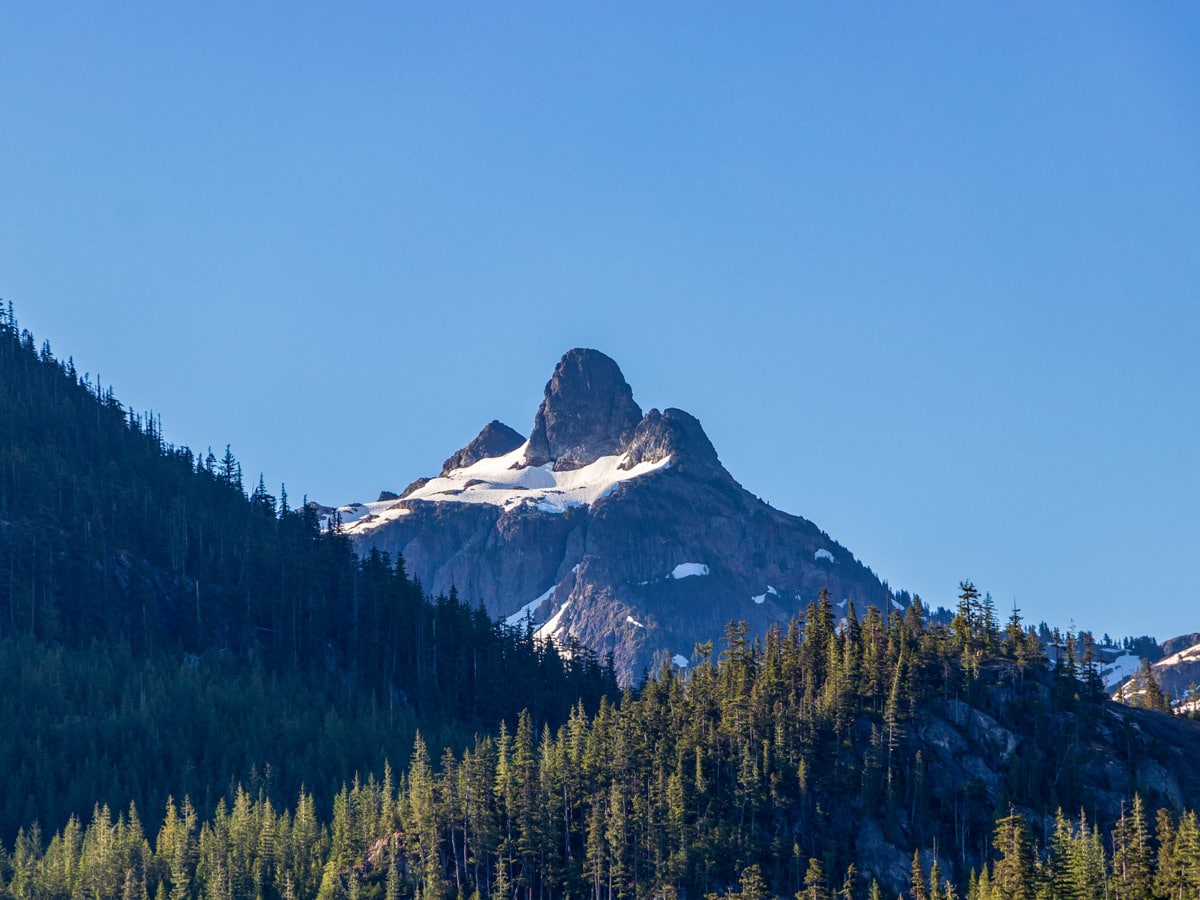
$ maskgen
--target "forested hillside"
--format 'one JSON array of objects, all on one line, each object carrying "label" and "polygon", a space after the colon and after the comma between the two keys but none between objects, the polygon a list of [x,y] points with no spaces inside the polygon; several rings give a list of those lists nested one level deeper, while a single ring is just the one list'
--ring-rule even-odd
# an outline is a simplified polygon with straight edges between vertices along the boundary
[{"label": "forested hillside", "polygon": [[0,833],[10,839],[22,822],[56,828],[99,801],[123,807],[134,799],[156,819],[169,791],[189,791],[206,812],[230,784],[258,772],[274,796],[293,798],[303,781],[325,799],[342,776],[406,757],[418,724],[431,734],[458,744],[476,730],[528,708],[537,721],[558,724],[581,699],[590,710],[615,686],[610,669],[581,651],[568,656],[499,624],[455,595],[427,598],[398,561],[376,553],[359,561],[343,534],[319,529],[313,511],[271,496],[261,479],[247,496],[240,467],[228,447],[221,459],[165,443],[157,417],[126,411],[112,393],[21,331],[10,307],[0,313],[0,673],[5,677],[0,719]]},{"label": "forested hillside", "polygon": [[1193,897],[1200,878],[1200,832],[1193,812],[1200,790],[1187,765],[1200,747],[1196,725],[1106,700],[1085,661],[1071,650],[1053,670],[1045,666],[1037,641],[1015,620],[1001,633],[966,588],[953,628],[923,619],[920,602],[887,621],[874,609],[838,629],[827,597],[761,644],[746,641],[744,626],[732,626],[720,651],[711,653],[686,681],[671,669],[591,715],[579,707],[560,728],[536,727],[528,714],[459,754],[431,751],[419,737],[408,769],[397,778],[390,770],[349,783],[322,809],[305,793],[285,811],[251,787],[233,789],[211,817],[197,817],[189,800],[172,800],[153,843],[133,810],[121,815],[103,807],[51,837],[29,828],[10,851],[7,889],[12,897],[370,897],[619,898],[727,895],[745,900],[903,896],[918,900],[1010,898]]}]

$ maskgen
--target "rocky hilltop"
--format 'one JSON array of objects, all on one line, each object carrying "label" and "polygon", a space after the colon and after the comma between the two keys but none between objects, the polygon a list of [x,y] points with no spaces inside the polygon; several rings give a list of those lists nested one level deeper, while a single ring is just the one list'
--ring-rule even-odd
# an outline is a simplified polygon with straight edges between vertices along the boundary
[{"label": "rocky hilltop", "polygon": [[466,446],[449,457],[437,477],[416,479],[400,496],[339,507],[340,520],[361,553],[374,549],[403,555],[409,570],[434,594],[456,589],[461,597],[516,625],[526,621],[542,635],[566,643],[573,640],[603,656],[611,652],[621,678],[631,680],[666,661],[687,667],[696,643],[718,638],[729,621],[746,620],[756,633],[789,618],[826,588],[840,606],[895,603],[885,585],[847,550],[806,519],[778,511],[743,489],[723,465],[698,420],[680,409],[642,411],[615,361],[597,350],[574,349],[563,355],[547,385],[528,438],[493,420]]}]

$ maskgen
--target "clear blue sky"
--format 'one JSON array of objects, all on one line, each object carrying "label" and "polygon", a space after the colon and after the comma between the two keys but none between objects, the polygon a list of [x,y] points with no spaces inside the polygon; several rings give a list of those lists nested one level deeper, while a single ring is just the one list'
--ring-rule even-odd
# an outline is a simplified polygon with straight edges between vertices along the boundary
[{"label": "clear blue sky", "polygon": [[552,365],[569,346],[597,346],[619,361],[642,407],[678,406],[698,415],[735,478],[778,507],[809,517],[892,583],[949,606],[963,577],[1034,619],[1119,634],[1200,631],[1200,336],[1200,7],[1192,3],[686,4],[6,3],[0,13],[0,296],[15,303],[20,321],[136,407],[161,412],[168,439],[198,449],[230,443],[249,475],[331,504],[369,498],[428,473],[494,416],[527,433]]}]

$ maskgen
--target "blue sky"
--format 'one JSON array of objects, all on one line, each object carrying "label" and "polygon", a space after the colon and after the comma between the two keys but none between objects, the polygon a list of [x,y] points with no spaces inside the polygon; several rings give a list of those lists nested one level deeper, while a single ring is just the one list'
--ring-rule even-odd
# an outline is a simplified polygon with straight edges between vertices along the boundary
[{"label": "blue sky", "polygon": [[6,3],[0,17],[0,296],[15,303],[20,321],[135,408],[161,412],[168,439],[200,449],[230,444],[250,475],[328,503],[366,500],[429,473],[494,417],[528,433],[546,378],[567,347],[597,346],[619,361],[642,408],[678,406],[698,415],[732,474],[774,506],[809,517],[893,584],[949,606],[963,577],[1034,619],[1119,634],[1200,631],[1194,568],[1200,539],[1200,65],[1200,9],[1192,4],[1050,4],[56,4]]}]

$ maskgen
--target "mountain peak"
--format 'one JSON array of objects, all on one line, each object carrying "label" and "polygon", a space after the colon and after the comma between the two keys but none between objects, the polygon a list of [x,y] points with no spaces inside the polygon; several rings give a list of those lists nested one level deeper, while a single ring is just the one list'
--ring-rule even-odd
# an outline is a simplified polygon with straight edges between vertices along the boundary
[{"label": "mountain peak", "polygon": [[901,608],[874,574],[807,519],[777,511],[742,488],[722,464],[699,419],[677,408],[641,410],[616,362],[597,350],[576,348],[563,355],[546,387],[529,440],[495,421],[446,462],[440,477],[418,479],[398,499],[339,508],[343,528],[362,553],[372,548],[402,556],[410,572],[436,594],[452,588],[509,622],[535,620],[540,638],[577,641],[599,654],[612,650],[619,677],[626,682],[668,660],[681,667],[693,662],[689,649],[718,635],[727,621],[745,620],[760,635],[827,589],[842,609],[850,601]]},{"label": "mountain peak", "polygon": [[675,408],[667,408],[661,413],[656,409],[650,409],[638,424],[627,446],[624,468],[632,468],[642,463],[671,456],[674,469],[706,477],[717,476],[732,481],[731,477],[720,463],[717,452],[697,419],[685,411]]},{"label": "mountain peak", "polygon": [[631,436],[642,417],[641,409],[633,399],[632,391],[615,361],[603,353],[594,349],[576,348],[569,351],[560,359],[545,389],[544,398],[537,412],[526,455],[527,465],[538,466],[553,461],[555,470],[575,469],[594,462],[601,457],[619,453]]},{"label": "mountain peak", "polygon": [[469,467],[482,459],[502,456],[518,448],[526,440],[519,432],[498,420],[491,420],[470,443],[447,458],[443,464],[442,471],[443,476],[456,469]]}]

